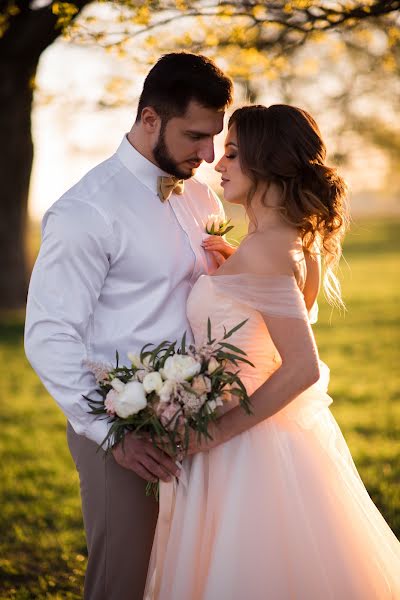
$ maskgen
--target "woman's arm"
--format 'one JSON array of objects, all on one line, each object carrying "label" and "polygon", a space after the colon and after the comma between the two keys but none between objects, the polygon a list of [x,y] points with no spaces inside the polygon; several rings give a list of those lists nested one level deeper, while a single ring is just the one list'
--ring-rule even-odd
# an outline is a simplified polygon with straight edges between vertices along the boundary
[{"label": "woman's arm", "polygon": [[281,357],[282,364],[273,375],[250,397],[253,414],[249,415],[239,406],[232,409],[219,418],[215,424],[211,424],[209,431],[213,439],[198,443],[196,434],[191,436],[188,452],[190,454],[210,449],[223,443],[254,426],[278,412],[319,379],[319,368],[318,355],[312,331],[308,322],[302,319],[275,317],[265,317],[265,321],[272,339]]},{"label": "woman's arm", "polygon": [[321,258],[319,253],[311,253],[305,250],[304,255],[306,264],[307,274],[303,292],[304,297],[307,310],[311,310],[318,296],[321,282]]}]

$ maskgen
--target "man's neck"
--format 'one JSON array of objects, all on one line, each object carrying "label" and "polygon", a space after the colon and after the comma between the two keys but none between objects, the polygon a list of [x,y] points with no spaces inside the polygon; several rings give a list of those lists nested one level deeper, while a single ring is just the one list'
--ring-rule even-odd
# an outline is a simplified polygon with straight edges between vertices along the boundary
[{"label": "man's neck", "polygon": [[134,126],[128,134],[127,138],[129,142],[133,147],[138,152],[148,160],[154,164],[159,167],[159,166],[155,160],[151,149],[149,146],[148,142],[144,137],[142,133],[137,126]]}]

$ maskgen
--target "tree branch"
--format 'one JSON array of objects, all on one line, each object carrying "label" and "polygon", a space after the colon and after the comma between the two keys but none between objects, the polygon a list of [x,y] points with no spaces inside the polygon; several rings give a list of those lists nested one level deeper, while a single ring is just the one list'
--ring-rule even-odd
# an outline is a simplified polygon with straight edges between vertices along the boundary
[{"label": "tree branch", "polygon": [[[52,13],[52,8],[53,2],[46,6],[36,9],[32,9],[26,0],[17,0],[15,4],[19,12],[10,16],[9,19],[8,27],[2,37],[0,37],[0,53],[2,62],[15,61],[28,61],[32,64],[37,62],[41,54],[60,34],[61,30],[56,27],[58,16]],[[74,3],[78,10],[75,16],[92,0],[76,0]],[[5,2],[3,1],[1,7],[3,12]]]}]

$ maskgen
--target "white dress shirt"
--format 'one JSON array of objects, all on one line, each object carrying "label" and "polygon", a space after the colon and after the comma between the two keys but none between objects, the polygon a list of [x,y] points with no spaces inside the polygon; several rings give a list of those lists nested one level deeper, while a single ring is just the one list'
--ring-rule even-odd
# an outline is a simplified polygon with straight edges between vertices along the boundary
[{"label": "white dress shirt", "polygon": [[88,413],[89,407],[83,395],[94,397],[95,378],[85,365],[86,361],[104,362],[114,366],[116,349],[120,356],[120,364],[128,364],[127,351],[139,351],[144,344],[151,342],[156,344],[163,340],[179,341],[186,330],[189,343],[192,337],[186,314],[186,301],[191,288],[200,275],[216,268],[213,257],[201,247],[207,219],[210,214],[218,214],[224,218],[222,205],[216,195],[204,184],[193,178],[185,181],[184,195],[173,194],[165,204],[157,197],[157,176],[167,174],[136,151],[125,137],[114,155],[93,169],[59,199],[45,214],[42,226],[42,244],[32,275],[28,296],[25,335],[25,349],[28,359],[46,387],[64,412],[75,431],[100,444],[110,428],[107,422]]}]

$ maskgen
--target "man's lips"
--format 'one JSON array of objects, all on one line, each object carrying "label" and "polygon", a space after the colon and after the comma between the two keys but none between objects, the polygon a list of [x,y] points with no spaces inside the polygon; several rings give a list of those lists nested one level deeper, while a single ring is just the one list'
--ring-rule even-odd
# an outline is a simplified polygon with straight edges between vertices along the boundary
[{"label": "man's lips", "polygon": [[201,160],[200,162],[192,160],[189,160],[187,161],[186,162],[191,165],[190,166],[194,168],[198,168],[201,164]]}]

